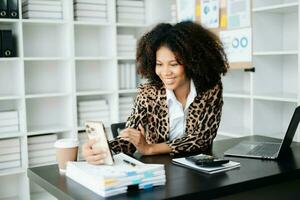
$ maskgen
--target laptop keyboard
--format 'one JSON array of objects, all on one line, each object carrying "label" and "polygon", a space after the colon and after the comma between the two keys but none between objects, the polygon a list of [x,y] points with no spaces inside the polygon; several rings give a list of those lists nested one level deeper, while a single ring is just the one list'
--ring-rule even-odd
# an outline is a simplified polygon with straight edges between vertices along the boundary
[{"label": "laptop keyboard", "polygon": [[247,153],[247,155],[265,156],[269,157],[274,155],[274,154],[278,152],[280,145],[281,144],[271,143],[265,143],[263,144],[257,145],[256,147]]}]

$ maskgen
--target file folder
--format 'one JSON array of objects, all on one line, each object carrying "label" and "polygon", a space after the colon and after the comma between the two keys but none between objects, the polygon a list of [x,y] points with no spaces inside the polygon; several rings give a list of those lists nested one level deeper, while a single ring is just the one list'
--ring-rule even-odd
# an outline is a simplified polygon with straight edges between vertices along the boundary
[{"label": "file folder", "polygon": [[3,57],[13,57],[15,54],[13,40],[12,31],[10,30],[2,30],[1,33],[2,47],[2,51]]},{"label": "file folder", "polygon": [[0,18],[6,18],[7,16],[7,0],[0,0]]},{"label": "file folder", "polygon": [[7,1],[7,5],[8,17],[11,18],[19,18],[18,5],[18,0],[9,0]]}]

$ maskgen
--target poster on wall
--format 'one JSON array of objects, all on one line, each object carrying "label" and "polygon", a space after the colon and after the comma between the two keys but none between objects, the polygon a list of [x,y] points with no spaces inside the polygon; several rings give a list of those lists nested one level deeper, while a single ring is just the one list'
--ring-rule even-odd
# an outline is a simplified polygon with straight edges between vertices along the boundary
[{"label": "poster on wall", "polygon": [[[247,63],[249,64],[249,66],[252,61],[252,45],[251,28],[246,28],[242,29],[238,29],[222,31],[220,33],[220,38],[224,46],[225,52],[226,52],[229,63],[234,65],[234,63]],[[237,66],[241,68],[248,66]]]},{"label": "poster on wall", "polygon": [[185,21],[195,21],[195,0],[178,0],[176,1],[177,9],[177,20],[178,22]]},{"label": "poster on wall", "polygon": [[201,8],[200,6],[201,12],[201,25],[202,25],[207,28],[218,28],[219,26],[219,13],[220,7],[219,0],[201,0]]},{"label": "poster on wall", "polygon": [[251,17],[250,16],[251,11],[250,8],[251,8],[249,0],[227,0],[227,5],[228,25],[227,29],[239,28],[246,27],[250,27],[251,23],[250,22]]}]

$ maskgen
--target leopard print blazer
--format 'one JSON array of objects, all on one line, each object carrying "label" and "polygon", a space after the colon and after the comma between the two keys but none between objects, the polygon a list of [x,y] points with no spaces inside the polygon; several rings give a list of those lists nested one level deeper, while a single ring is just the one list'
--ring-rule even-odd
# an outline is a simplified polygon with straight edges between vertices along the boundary
[{"label": "leopard print blazer", "polygon": [[[167,101],[166,92],[166,88],[163,86],[156,86],[148,83],[139,85],[138,92],[132,112],[127,121],[126,127],[137,128],[140,122],[146,131],[145,136],[147,143],[167,143],[171,149],[171,155],[191,153],[201,153],[208,152],[217,133],[220,122],[223,103],[222,92],[222,84],[218,83],[215,87],[205,92],[200,93],[195,97],[193,102],[190,104],[186,121],[186,134],[169,142],[169,121]],[[133,154],[136,150],[135,146],[129,142],[119,138],[110,141],[111,149],[116,153],[123,152],[129,154]]]}]

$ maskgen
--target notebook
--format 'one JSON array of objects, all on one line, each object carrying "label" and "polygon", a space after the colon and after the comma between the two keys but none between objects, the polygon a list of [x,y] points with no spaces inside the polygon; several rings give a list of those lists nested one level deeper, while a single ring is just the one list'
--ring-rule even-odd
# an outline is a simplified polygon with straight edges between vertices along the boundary
[{"label": "notebook", "polygon": [[297,129],[300,118],[300,106],[298,106],[295,110],[291,120],[284,138],[281,143],[267,142],[263,142],[243,141],[241,142],[235,146],[224,152],[225,157],[226,156],[232,156],[247,157],[251,158],[272,159],[276,159],[289,148],[293,140],[293,138]]},{"label": "notebook", "polygon": [[232,161],[230,161],[227,163],[220,166],[210,167],[204,167],[197,165],[192,161],[187,159],[184,157],[182,158],[176,158],[172,159],[172,161],[174,164],[189,168],[195,170],[209,174],[213,174],[222,172],[226,171],[240,167],[240,163]]}]

